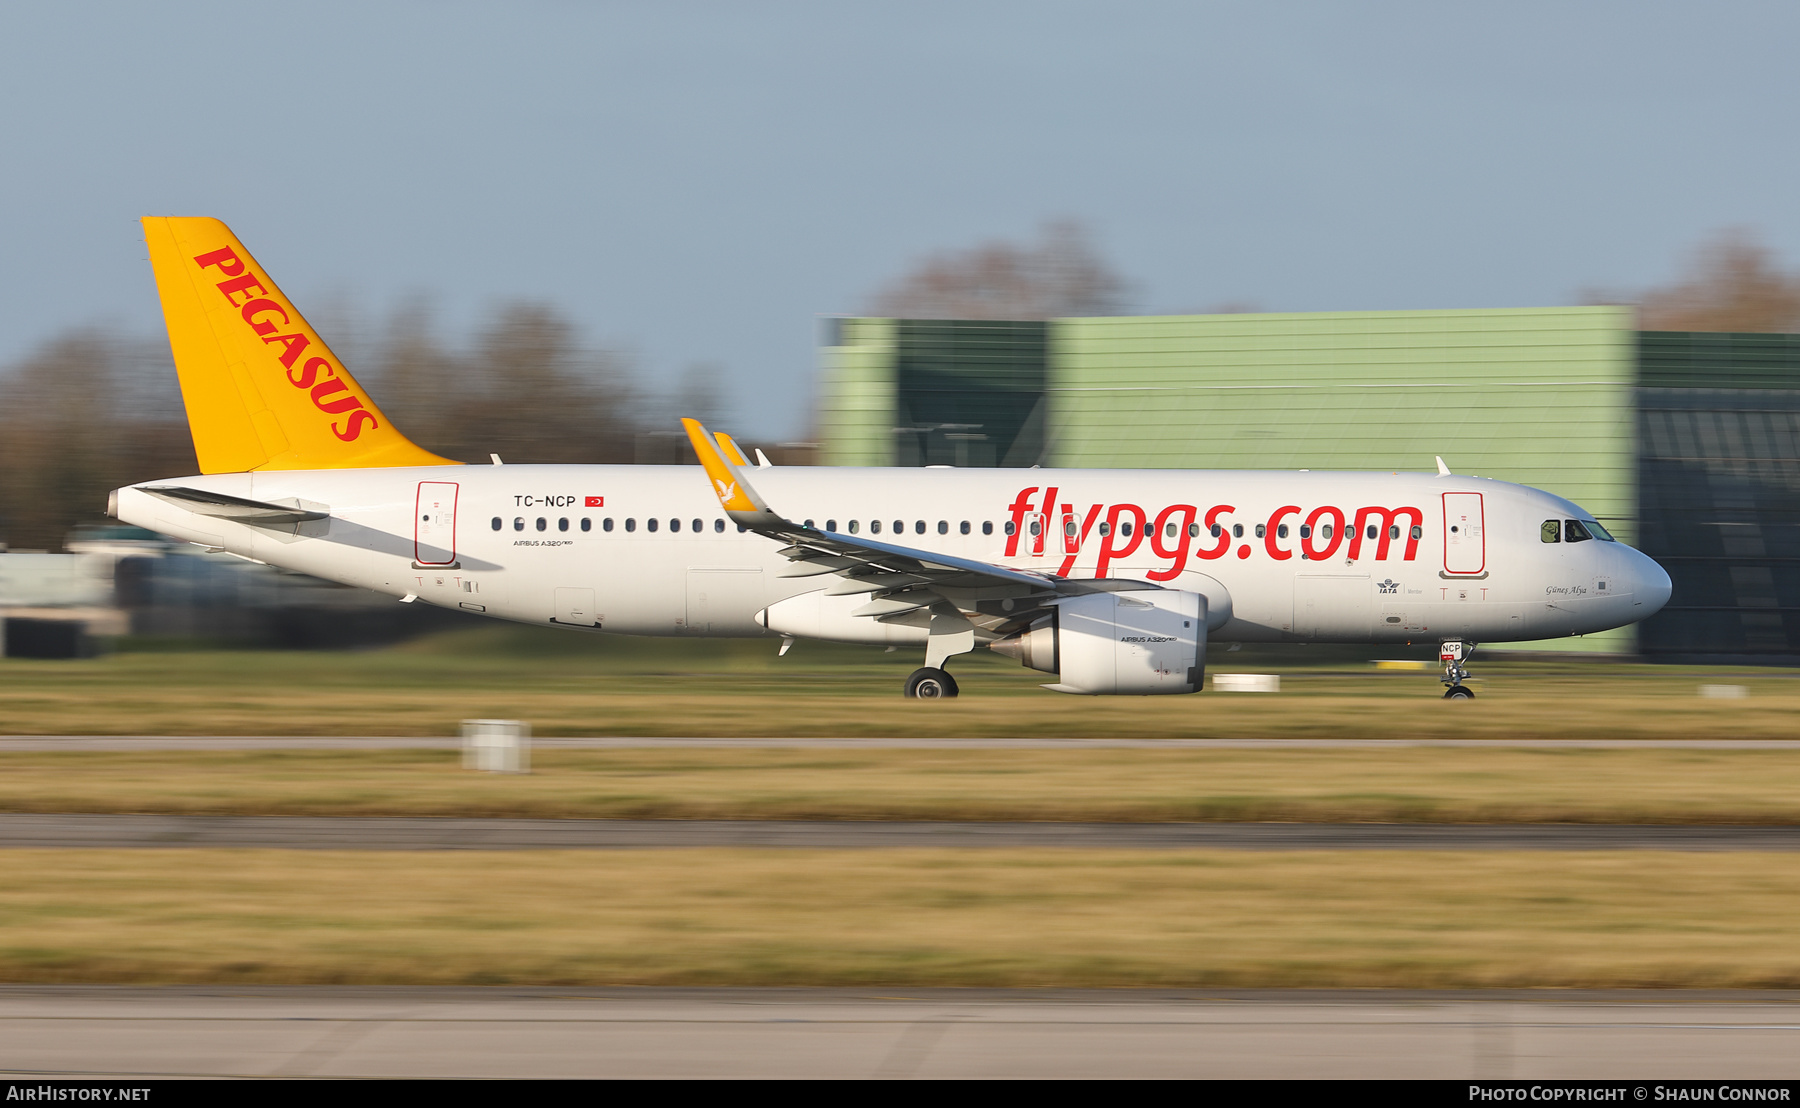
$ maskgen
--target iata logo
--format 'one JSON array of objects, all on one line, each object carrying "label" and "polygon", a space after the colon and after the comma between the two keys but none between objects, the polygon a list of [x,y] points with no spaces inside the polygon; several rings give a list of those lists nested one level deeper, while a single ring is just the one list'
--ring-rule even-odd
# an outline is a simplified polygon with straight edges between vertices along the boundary
[{"label": "iata logo", "polygon": [[341,427],[336,420],[329,426],[336,437],[347,442],[356,440],[365,428],[380,427],[374,416],[351,391],[348,382],[338,378],[338,370],[326,357],[312,356],[302,363],[300,358],[311,342],[305,334],[283,334],[279,331],[294,324],[287,308],[270,297],[270,291],[228,246],[194,257],[193,262],[203,270],[212,266],[229,279],[215,285],[264,344],[282,346],[279,358],[291,386],[308,391],[315,407],[331,415],[348,415]]},{"label": "iata logo", "polygon": [[1378,583],[1378,589],[1381,594],[1393,594],[1397,593],[1399,587],[1398,583],[1389,578]]}]

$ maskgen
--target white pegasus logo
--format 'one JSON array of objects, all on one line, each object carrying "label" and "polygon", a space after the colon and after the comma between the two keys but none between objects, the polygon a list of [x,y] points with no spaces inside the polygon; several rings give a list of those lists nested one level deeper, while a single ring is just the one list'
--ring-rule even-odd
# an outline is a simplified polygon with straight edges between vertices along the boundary
[{"label": "white pegasus logo", "polygon": [[718,489],[718,494],[722,503],[728,503],[737,497],[736,483],[716,478],[714,482]]}]

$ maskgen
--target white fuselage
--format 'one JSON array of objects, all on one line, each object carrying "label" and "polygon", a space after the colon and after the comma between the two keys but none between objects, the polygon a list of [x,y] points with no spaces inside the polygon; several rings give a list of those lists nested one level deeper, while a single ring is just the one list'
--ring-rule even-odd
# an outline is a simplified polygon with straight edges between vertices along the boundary
[{"label": "white fuselage", "polygon": [[[1653,560],[1618,542],[1543,542],[1544,521],[1593,518],[1566,500],[1530,488],[1477,477],[1314,472],[777,468],[749,470],[767,503],[789,519],[893,544],[1071,577],[1133,578],[1208,595],[1212,642],[1522,641],[1592,633],[1653,615],[1668,598],[1669,578]],[[823,590],[835,577],[791,577],[780,544],[729,523],[698,467],[511,465],[222,474],[159,482],[329,513],[330,518],[279,530],[197,514],[129,487],[118,492],[118,518],[179,538],[336,582],[517,621],[641,635],[770,635],[757,614],[788,598]],[[885,623],[842,619],[825,637],[868,642],[915,641]]]}]

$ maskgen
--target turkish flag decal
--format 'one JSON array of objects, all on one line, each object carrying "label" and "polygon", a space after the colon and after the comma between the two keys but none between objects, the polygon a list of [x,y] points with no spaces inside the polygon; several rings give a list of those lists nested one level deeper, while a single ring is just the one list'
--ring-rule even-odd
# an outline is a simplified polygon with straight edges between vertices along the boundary
[{"label": "turkish flag decal", "polygon": [[587,496],[585,499],[585,507],[592,508],[604,507],[604,496]]}]

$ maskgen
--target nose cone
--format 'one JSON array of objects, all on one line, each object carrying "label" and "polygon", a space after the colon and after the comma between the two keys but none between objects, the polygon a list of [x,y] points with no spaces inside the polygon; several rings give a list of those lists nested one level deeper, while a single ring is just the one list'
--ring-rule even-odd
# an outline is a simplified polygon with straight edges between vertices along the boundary
[{"label": "nose cone", "polygon": [[1647,618],[1662,609],[1670,599],[1672,584],[1669,575],[1656,561],[1636,550],[1631,550],[1634,582],[1634,594],[1641,602],[1644,608],[1642,618]]}]

